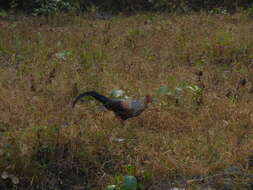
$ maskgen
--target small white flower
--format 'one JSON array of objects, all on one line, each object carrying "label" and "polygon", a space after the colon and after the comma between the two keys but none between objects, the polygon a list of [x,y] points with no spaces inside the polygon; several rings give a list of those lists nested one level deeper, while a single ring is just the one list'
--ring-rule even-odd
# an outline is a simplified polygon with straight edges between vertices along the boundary
[{"label": "small white flower", "polygon": [[3,179],[7,179],[9,176],[9,175],[5,170],[1,175],[2,180]]},{"label": "small white flower", "polygon": [[20,181],[19,180],[17,177],[13,176],[12,178],[11,176],[12,183],[16,185],[19,184]]}]

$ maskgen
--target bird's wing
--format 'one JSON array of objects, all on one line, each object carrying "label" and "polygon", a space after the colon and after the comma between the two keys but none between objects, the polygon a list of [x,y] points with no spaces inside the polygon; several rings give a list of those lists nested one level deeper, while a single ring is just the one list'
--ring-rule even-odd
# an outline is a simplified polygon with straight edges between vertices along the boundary
[{"label": "bird's wing", "polygon": [[129,103],[128,108],[130,112],[134,115],[136,115],[142,112],[145,108],[145,104],[144,100],[140,99],[142,100],[134,100]]},{"label": "bird's wing", "polygon": [[140,100],[123,99],[115,99],[113,100],[107,104],[105,105],[109,105],[112,110],[115,109],[119,111],[124,111],[133,112],[133,113],[139,110],[142,110],[145,106],[144,101]]},{"label": "bird's wing", "polygon": [[129,109],[128,106],[128,102],[123,99],[112,99],[112,100],[108,102],[105,104],[103,105],[108,109],[109,109],[113,111],[124,111]]}]

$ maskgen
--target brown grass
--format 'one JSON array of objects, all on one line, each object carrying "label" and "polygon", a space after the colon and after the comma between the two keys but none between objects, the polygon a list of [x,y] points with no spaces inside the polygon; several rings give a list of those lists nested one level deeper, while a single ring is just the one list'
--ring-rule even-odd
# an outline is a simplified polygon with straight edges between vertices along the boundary
[{"label": "brown grass", "polygon": [[[211,15],[199,13],[190,15],[173,16],[169,15],[144,14],[127,17],[117,17],[109,21],[93,20],[77,17],[63,16],[46,20],[42,18],[19,18],[15,21],[8,21],[0,31],[0,155],[0,170],[18,178],[20,183],[16,186],[33,189],[104,189],[106,185],[117,183],[119,176],[132,175],[137,176],[144,189],[158,189],[162,184],[199,177],[215,175],[232,166],[239,168],[244,173],[236,177],[234,187],[240,189],[246,188],[245,182],[252,169],[248,165],[248,158],[252,155],[253,139],[253,101],[252,97],[253,79],[253,34],[253,20],[242,14],[228,15]],[[115,88],[124,90],[130,97],[138,97],[148,93],[153,94],[157,101],[141,116],[128,121],[123,128],[112,113],[97,112],[93,101],[80,104],[74,109],[69,105],[78,92],[94,89],[107,95]],[[176,87],[181,84],[204,86],[200,94],[184,93],[182,97],[172,97],[156,94],[156,89],[162,86]],[[7,189],[14,185],[7,179],[0,179],[1,189]],[[247,80],[246,85],[237,87],[241,77]],[[199,82],[196,72],[203,71],[203,76]],[[118,142],[117,138],[123,138],[124,142]],[[197,188],[194,183],[189,189]],[[215,182],[224,179],[220,177]]]}]

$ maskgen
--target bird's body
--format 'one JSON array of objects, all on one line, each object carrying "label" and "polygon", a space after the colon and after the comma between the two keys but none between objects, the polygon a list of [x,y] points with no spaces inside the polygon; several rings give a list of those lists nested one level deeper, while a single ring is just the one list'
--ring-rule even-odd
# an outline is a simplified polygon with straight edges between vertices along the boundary
[{"label": "bird's body", "polygon": [[114,112],[116,116],[123,120],[123,121],[133,117],[135,117],[141,114],[147,107],[148,103],[152,103],[152,99],[150,95],[148,95],[143,98],[138,100],[126,99],[111,99],[98,93],[94,91],[90,91],[81,94],[75,99],[72,106],[74,107],[78,100],[86,96],[91,96],[103,104],[103,105],[106,109]]}]

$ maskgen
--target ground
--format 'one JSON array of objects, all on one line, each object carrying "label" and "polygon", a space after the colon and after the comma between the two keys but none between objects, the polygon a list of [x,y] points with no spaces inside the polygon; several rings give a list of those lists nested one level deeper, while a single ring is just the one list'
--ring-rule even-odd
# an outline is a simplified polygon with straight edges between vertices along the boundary
[{"label": "ground", "polygon": [[[0,40],[0,153],[1,189],[9,189],[15,187],[26,189],[103,189],[112,184],[120,185],[124,175],[136,176],[141,189],[167,189],[171,187],[182,187],[190,189],[220,188],[249,189],[253,168],[249,158],[253,155],[253,82],[253,19],[241,12],[233,15],[200,13],[181,15],[143,13],[127,17],[118,15],[109,20],[102,20],[78,16],[36,17],[15,16],[1,21]],[[109,96],[112,89],[122,89],[128,97],[137,98],[151,93],[156,101],[142,114],[136,118],[128,120],[124,127],[111,112],[99,112],[96,107],[98,103],[91,100],[79,103],[75,109],[70,108],[75,95],[86,90],[95,90]]]}]

